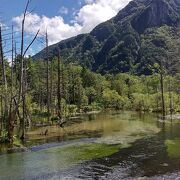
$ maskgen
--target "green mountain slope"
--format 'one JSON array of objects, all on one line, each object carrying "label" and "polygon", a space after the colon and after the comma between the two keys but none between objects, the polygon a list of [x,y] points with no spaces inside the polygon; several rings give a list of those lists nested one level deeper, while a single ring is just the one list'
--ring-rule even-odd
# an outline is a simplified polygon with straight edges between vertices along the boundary
[{"label": "green mountain slope", "polygon": [[[180,48],[180,0],[133,0],[112,19],[99,25],[88,34],[83,34],[60,42],[49,47],[49,53],[50,59],[58,54],[58,49],[60,49],[63,61],[67,63],[74,62],[80,63],[82,65],[86,66],[92,70],[105,74],[105,73],[130,72],[137,74],[151,74],[156,63],[163,59],[163,61],[167,67],[171,67],[171,71],[175,72],[179,71],[180,53],[179,46]],[[45,56],[45,49],[32,57],[35,59],[43,59]]]}]

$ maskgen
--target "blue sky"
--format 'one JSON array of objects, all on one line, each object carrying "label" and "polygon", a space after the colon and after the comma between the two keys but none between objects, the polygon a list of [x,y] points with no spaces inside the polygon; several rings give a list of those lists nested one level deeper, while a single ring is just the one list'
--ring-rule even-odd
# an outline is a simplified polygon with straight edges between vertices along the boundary
[{"label": "blue sky", "polygon": [[[26,18],[26,26],[25,30],[26,34],[25,39],[26,46],[31,40],[36,33],[39,28],[40,30],[40,34],[37,40],[28,53],[28,55],[32,55],[36,53],[44,47],[42,43],[41,43],[43,35],[47,28],[49,39],[49,43],[50,45],[58,42],[64,39],[77,35],[81,33],[87,33],[91,31],[96,25],[109,19],[116,15],[120,9],[127,5],[130,0],[32,0],[29,7],[29,11],[33,10]],[[26,4],[26,0],[0,0],[1,23],[6,27],[14,25],[16,30],[20,30],[21,26],[22,17],[22,13]],[[20,34],[16,33],[17,41],[19,41],[18,36]],[[9,46],[5,48],[8,50]]]},{"label": "blue sky", "polygon": [[[49,16],[47,17],[52,17],[56,15],[63,15],[66,21],[69,21],[72,17],[74,10],[78,10],[79,9],[83,6],[84,2],[83,0],[82,1],[78,0],[32,0],[29,9],[32,10],[32,9],[39,14]],[[0,0],[0,6],[1,18],[3,15],[3,20],[6,21],[11,21],[12,19],[12,17],[19,16],[22,12],[25,6],[26,2],[26,0]],[[68,8],[69,11],[68,15],[64,14],[64,15],[59,13],[59,11],[61,7],[65,7]]]}]

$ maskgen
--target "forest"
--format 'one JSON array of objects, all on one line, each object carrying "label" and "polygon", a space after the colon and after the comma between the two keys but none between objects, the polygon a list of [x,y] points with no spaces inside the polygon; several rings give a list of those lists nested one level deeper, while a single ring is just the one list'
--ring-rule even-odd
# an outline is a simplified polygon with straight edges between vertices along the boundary
[{"label": "forest", "polygon": [[[47,123],[51,124],[56,123],[62,124],[67,118],[80,113],[85,113],[93,111],[100,111],[104,109],[127,110],[146,112],[152,112],[161,113],[162,117],[168,114],[174,114],[180,111],[180,73],[172,76],[164,72],[156,72],[149,76],[142,75],[138,76],[126,73],[121,73],[114,75],[110,74],[102,75],[91,71],[85,67],[75,64],[64,64],[62,61],[60,56],[49,60],[45,59],[44,61],[34,61],[31,57],[27,58],[24,58],[24,69],[25,69],[23,82],[24,86],[23,100],[18,101],[17,96],[21,80],[20,70],[21,64],[21,56],[17,55],[14,59],[11,67],[5,58],[1,63],[1,73],[1,92],[0,90],[1,104],[0,108],[1,116],[1,129],[0,133],[1,141],[12,142],[14,137],[13,130],[15,126],[21,128],[17,137],[24,140],[26,128],[31,125],[29,124]],[[159,64],[154,64],[157,69]],[[5,74],[5,78],[3,78],[3,73]]]}]

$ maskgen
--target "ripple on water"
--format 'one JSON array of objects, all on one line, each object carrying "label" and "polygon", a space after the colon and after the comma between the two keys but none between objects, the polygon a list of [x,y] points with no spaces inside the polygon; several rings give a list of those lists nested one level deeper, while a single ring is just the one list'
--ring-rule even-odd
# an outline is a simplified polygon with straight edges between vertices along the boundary
[{"label": "ripple on water", "polygon": [[[91,121],[84,121],[79,124],[72,124],[71,126],[60,129],[57,127],[50,127],[49,134],[47,137],[38,134],[45,129],[41,128],[32,132],[29,132],[29,141],[36,140],[46,140],[55,136],[61,138],[59,139],[65,141],[61,143],[55,143],[38,146],[31,148],[32,152],[20,153],[18,154],[4,155],[0,157],[0,179],[9,179],[13,177],[13,180],[26,179],[74,179],[122,179],[149,178],[153,177],[158,178],[161,176],[156,174],[167,174],[163,177],[174,177],[178,174],[170,174],[174,169],[179,170],[177,157],[172,157],[173,152],[177,153],[177,148],[178,150],[176,139],[170,136],[178,136],[180,131],[176,125],[172,131],[166,123],[166,129],[161,131],[161,126],[151,118],[150,120],[143,117],[137,118],[134,112],[131,116],[130,112],[128,115],[119,114],[103,116]],[[72,141],[68,140],[74,137],[79,140]],[[169,166],[162,166],[166,163]]]}]

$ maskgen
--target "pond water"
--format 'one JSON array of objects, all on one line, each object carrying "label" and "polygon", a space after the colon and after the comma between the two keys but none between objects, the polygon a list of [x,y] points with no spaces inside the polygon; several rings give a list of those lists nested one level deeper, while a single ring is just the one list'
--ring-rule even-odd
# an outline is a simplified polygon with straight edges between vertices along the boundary
[{"label": "pond water", "polygon": [[[32,128],[27,132],[27,139],[24,145],[28,147],[28,152],[23,152],[7,154],[0,153],[0,179],[3,180],[11,179],[16,180],[25,179],[29,180],[34,179],[66,179],[70,180],[89,179],[161,179],[176,179],[180,178],[180,123],[160,122],[156,116],[152,114],[139,114],[135,112],[102,112],[104,113],[86,115],[82,116],[78,119],[72,119],[62,128],[57,126]],[[44,133],[46,130],[49,132],[45,137]],[[1,147],[1,150],[6,147]]]}]

